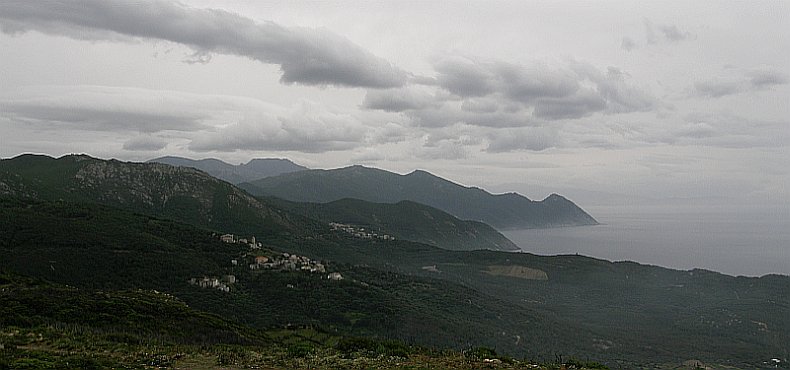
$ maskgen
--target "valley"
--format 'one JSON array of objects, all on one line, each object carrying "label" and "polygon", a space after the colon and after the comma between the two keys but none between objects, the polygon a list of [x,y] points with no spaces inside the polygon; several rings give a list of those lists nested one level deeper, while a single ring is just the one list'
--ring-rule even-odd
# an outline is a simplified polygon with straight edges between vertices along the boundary
[{"label": "valley", "polygon": [[410,1],[0,0],[0,370],[56,369],[227,370],[333,369],[354,370],[536,369],[543,370],[622,369],[683,370],[790,369],[790,43],[789,0],[754,3],[742,1]]},{"label": "valley", "polygon": [[[471,227],[487,231],[490,238],[501,234],[415,203],[381,205],[352,199],[321,205],[255,197],[199,171],[156,164],[138,164],[79,157],[50,158],[25,156],[0,162],[0,235],[0,270],[89,291],[160,291],[194,309],[259,334],[284,327],[305,328],[335,338],[361,338],[424,348],[404,357],[411,361],[431,352],[431,361],[453,360],[468,365],[464,352],[481,346],[532,365],[549,366],[559,359],[591,359],[613,367],[647,367],[670,368],[691,359],[718,366],[758,367],[771,359],[788,359],[790,281],[787,276],[735,277],[704,270],[680,271],[628,262],[612,262],[574,255],[545,256],[499,251],[469,244],[486,233],[430,234],[442,224],[449,230]],[[331,225],[337,221],[375,227],[398,237],[390,239],[360,237]],[[39,325],[21,318],[12,324],[26,331]],[[436,224],[412,221],[409,216],[427,213]],[[338,350],[336,345],[314,343],[317,353]],[[6,300],[2,309],[19,311]],[[52,323],[62,322],[65,316],[54,316]],[[412,229],[419,237],[407,239]],[[442,356],[433,351],[455,351]],[[440,235],[442,243],[431,242]]]}]

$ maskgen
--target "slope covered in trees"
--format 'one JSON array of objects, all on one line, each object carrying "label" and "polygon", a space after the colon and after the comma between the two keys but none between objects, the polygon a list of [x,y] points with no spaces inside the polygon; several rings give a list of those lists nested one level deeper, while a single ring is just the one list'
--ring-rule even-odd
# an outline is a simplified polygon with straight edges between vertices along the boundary
[{"label": "slope covered in trees", "polygon": [[403,239],[427,244],[450,250],[468,250],[483,249],[512,251],[520,249],[502,234],[486,224],[474,221],[464,221],[438,209],[409,201],[402,201],[394,204],[369,202],[349,198],[327,203],[301,203],[270,199],[271,203],[275,204],[291,212],[328,223],[340,223],[349,225],[356,231],[363,229],[367,232],[390,235],[398,239]]},{"label": "slope covered in trees", "polygon": [[466,187],[441,178],[424,171],[415,171],[406,175],[402,175],[378,169],[359,166],[353,166],[332,170],[306,170],[262,179],[239,185],[253,194],[277,197],[291,201],[325,203],[347,198],[352,198],[379,203],[395,203],[406,200],[424,204],[444,211],[464,220],[480,221],[499,229],[516,228],[538,228],[597,224],[596,220],[572,202],[561,196],[554,194],[541,201],[534,201],[515,193],[493,195],[480,188]]}]

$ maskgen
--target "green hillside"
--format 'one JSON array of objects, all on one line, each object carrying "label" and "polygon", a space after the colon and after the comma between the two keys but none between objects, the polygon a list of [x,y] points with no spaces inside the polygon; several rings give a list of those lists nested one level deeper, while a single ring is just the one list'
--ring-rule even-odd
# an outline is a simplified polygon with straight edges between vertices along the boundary
[{"label": "green hillside", "polygon": [[219,275],[226,272],[229,261],[245,251],[242,245],[221,243],[212,232],[198,229],[185,224],[99,205],[25,200],[0,197],[0,233],[4,236],[0,244],[0,266],[24,274],[45,278],[52,281],[95,288],[130,289],[138,288],[170,291],[187,285],[187,279],[204,275]]},{"label": "green hillside", "polygon": [[463,220],[481,221],[499,229],[516,228],[538,228],[597,224],[594,218],[570,201],[558,195],[554,194],[541,201],[534,201],[515,193],[494,195],[478,188],[463,186],[438,177],[424,171],[415,171],[406,175],[401,175],[378,169],[359,166],[354,166],[331,170],[306,170],[262,179],[239,185],[252,194],[279,197],[290,201],[324,203],[347,198],[352,198],[379,203],[395,203],[406,200],[424,204],[447,212]]},{"label": "green hillside", "polygon": [[[481,368],[558,368],[560,364],[539,366],[533,362],[515,360],[486,348],[470,349],[464,352],[438,351],[394,341],[383,341],[337,335],[317,328],[277,328],[265,330],[254,329],[190,307],[172,295],[152,290],[96,290],[75,288],[19,275],[0,272],[0,369],[47,369],[51,368],[86,369],[121,368],[147,369],[158,368],[208,369],[279,368],[302,369],[329,368]],[[600,368],[596,363],[588,363],[593,368]],[[570,359],[567,363],[581,364]]]},{"label": "green hillside", "polygon": [[[252,254],[279,255],[272,248],[291,250],[286,243],[251,252],[246,245],[220,242],[217,235],[187,225],[99,205],[2,199],[0,203],[0,234],[8,236],[0,248],[0,269],[86,289],[154,289],[172,294],[194,308],[207,311],[258,328],[269,328],[286,324],[320,326],[341,334],[362,335],[380,339],[397,339],[436,347],[461,349],[476,345],[496,347],[514,354],[521,353],[550,358],[550,348],[563,348],[576,354],[572,338],[555,338],[549,333],[566,327],[550,315],[535,315],[531,310],[517,309],[506,301],[448,281],[323,260],[329,271],[339,272],[346,278],[341,281],[327,280],[326,275],[300,271],[249,270]],[[234,275],[236,280],[228,292],[198,287],[189,283],[190,278]],[[517,349],[511,346],[502,346],[499,333],[505,330],[522,330],[525,343],[544,343],[541,347]],[[310,241],[328,249],[345,248],[342,244],[314,238]],[[307,245],[305,241],[296,240],[291,243]],[[230,263],[234,259],[241,262],[236,265]]]},{"label": "green hillside", "polygon": [[[199,171],[156,164],[132,164],[74,156],[60,158],[25,156],[0,163],[0,269],[89,291],[118,291],[155,290],[169,294],[195,310],[206,312],[232,323],[264,331],[282,326],[316,328],[338,336],[360,336],[383,341],[394,340],[433,348],[462,350],[482,346],[516,357],[544,362],[571,357],[600,360],[613,367],[673,368],[690,359],[737,368],[761,368],[772,359],[790,359],[790,277],[771,275],[758,278],[734,277],[703,270],[680,271],[628,262],[609,262],[581,256],[543,256],[487,250],[453,251],[400,238],[392,240],[362,238],[324,226],[306,216],[320,218],[324,205],[289,205],[307,208],[300,214],[270,199],[260,200]],[[337,212],[374,226],[426,209],[411,202],[384,206],[351,200],[336,203]],[[263,242],[261,247],[219,241],[219,235],[228,231]],[[198,208],[172,208],[172,198],[193,199]],[[427,212],[436,221],[443,214]],[[430,222],[422,235],[429,237]]]},{"label": "green hillside", "polygon": [[122,162],[114,160],[102,160],[83,155],[70,155],[55,159],[47,156],[33,155],[22,155],[17,157],[0,161],[0,194],[44,200],[63,200],[79,202],[93,202],[165,217],[212,229],[235,233],[254,233],[265,236],[295,233],[305,229],[304,220],[290,220],[279,212],[230,184],[212,177],[196,169],[153,163]]},{"label": "green hillside", "polygon": [[[245,245],[218,242],[217,235],[187,225],[98,205],[4,199],[0,214],[0,235],[7,235],[0,247],[0,268],[65,284],[82,289],[154,289],[171,294],[190,306],[254,328],[270,328],[287,324],[318,327],[343,335],[361,335],[382,340],[396,339],[431,347],[461,349],[483,345],[513,356],[551,362],[556,354],[601,360],[614,367],[654,366],[665,367],[689,359],[741,367],[757,367],[769,358],[787,358],[790,327],[790,278],[781,276],[755,278],[733,277],[705,271],[679,271],[628,263],[614,263],[578,256],[547,257],[491,251],[449,251],[409,241],[364,240],[332,232],[307,238],[287,239],[252,253]],[[343,281],[327,280],[324,275],[298,271],[250,270],[246,265],[254,254],[276,255],[275,249],[323,261],[329,271],[342,273]],[[227,292],[190,285],[190,277],[235,275],[237,281]],[[232,258],[244,261],[236,267],[230,263]]]},{"label": "green hillside", "polygon": [[0,274],[0,284],[3,288],[0,292],[0,322],[3,327],[43,327],[54,328],[67,325],[90,328],[100,336],[141,342],[150,340],[165,343],[198,344],[270,344],[269,340],[259,331],[233,323],[218,316],[195,310],[172,295],[152,290],[91,290],[50,283],[44,280],[27,278],[19,274]]},{"label": "green hillside", "polygon": [[15,158],[0,161],[0,194],[46,200],[67,200],[81,202],[93,202],[181,221],[197,226],[237,234],[255,234],[261,240],[276,239],[284,236],[314,233],[316,229],[327,228],[329,222],[346,222],[378,228],[398,237],[427,243],[449,249],[479,249],[516,250],[516,246],[500,233],[481,223],[461,221],[441,211],[412,203],[393,205],[377,205],[365,202],[345,201],[335,202],[329,205],[300,206],[277,199],[257,199],[230,184],[216,179],[196,169],[153,163],[139,163],[102,160],[85,156],[66,156],[56,159],[44,156],[24,155]]},{"label": "green hillside", "polygon": [[410,240],[450,250],[465,250],[484,249],[513,251],[519,248],[503,235],[491,227],[483,223],[474,221],[464,221],[438,209],[409,201],[403,201],[393,204],[368,202],[356,199],[343,199],[327,203],[298,203],[271,199],[268,201],[292,212],[329,223],[332,222],[350,225],[355,230],[362,229],[382,235],[390,235],[398,239]]},{"label": "green hillside", "polygon": [[[790,358],[790,302],[790,276],[770,275],[758,278],[735,277],[704,270],[681,271],[629,262],[610,262],[582,256],[538,256],[527,253],[506,253],[491,251],[444,251],[402,241],[397,248],[383,248],[350,239],[344,242],[345,248],[320,251],[322,255],[330,255],[334,260],[412,275],[441,279],[460,284],[505,300],[518,309],[529,309],[539,314],[556,315],[563,323],[594,334],[578,341],[588,346],[583,353],[591,358],[603,359],[611,366],[635,367],[634,363],[662,365],[681,359],[698,359],[708,363],[728,364],[740,368],[760,367],[764,360]],[[309,245],[296,245],[294,250],[307,253],[316,249]]]}]

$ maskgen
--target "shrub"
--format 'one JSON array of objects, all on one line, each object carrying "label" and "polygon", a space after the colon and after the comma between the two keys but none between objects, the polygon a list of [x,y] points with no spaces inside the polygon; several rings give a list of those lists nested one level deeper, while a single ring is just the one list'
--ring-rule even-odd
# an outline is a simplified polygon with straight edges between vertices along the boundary
[{"label": "shrub", "polygon": [[287,347],[287,355],[292,358],[300,358],[305,357],[310,354],[313,350],[312,346],[306,343],[295,343],[297,344],[292,344]]},{"label": "shrub", "polygon": [[477,347],[464,351],[463,353],[465,357],[475,359],[488,359],[499,358],[495,350],[491,348],[487,347]]}]

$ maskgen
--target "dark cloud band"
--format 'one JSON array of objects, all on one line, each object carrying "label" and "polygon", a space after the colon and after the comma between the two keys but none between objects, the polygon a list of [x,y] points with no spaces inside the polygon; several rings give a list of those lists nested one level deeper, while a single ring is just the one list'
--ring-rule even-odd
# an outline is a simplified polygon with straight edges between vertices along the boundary
[{"label": "dark cloud band", "polygon": [[116,39],[124,37],[164,40],[185,45],[194,49],[200,61],[210,60],[209,53],[231,54],[246,57],[265,63],[279,65],[282,72],[281,82],[311,85],[329,85],[353,87],[386,88],[403,86],[412,76],[387,61],[370,53],[347,39],[324,29],[288,28],[272,22],[258,22],[223,10],[191,8],[177,3],[151,2],[133,2],[109,0],[46,1],[11,0],[0,2],[0,28],[4,33],[14,34],[33,30],[83,39]]},{"label": "dark cloud band", "polygon": [[790,83],[790,78],[782,72],[772,68],[754,69],[753,70],[738,72],[726,77],[716,78],[697,82],[694,86],[694,92],[696,96],[715,98],[748,92],[753,92],[763,90]]},{"label": "dark cloud band", "polygon": [[392,112],[403,112],[416,125],[426,127],[444,127],[458,123],[489,127],[521,127],[531,125],[538,121],[553,121],[583,118],[596,113],[611,114],[650,111],[659,106],[659,101],[647,92],[628,83],[628,75],[617,68],[611,67],[604,71],[586,63],[574,62],[567,66],[551,67],[543,64],[523,65],[494,60],[490,61],[458,57],[450,57],[433,64],[438,76],[423,88],[434,88],[433,93],[427,93],[412,86],[406,88],[369,91],[361,107]]}]

